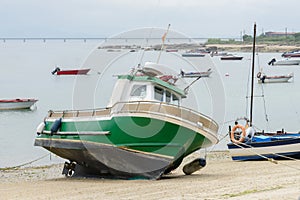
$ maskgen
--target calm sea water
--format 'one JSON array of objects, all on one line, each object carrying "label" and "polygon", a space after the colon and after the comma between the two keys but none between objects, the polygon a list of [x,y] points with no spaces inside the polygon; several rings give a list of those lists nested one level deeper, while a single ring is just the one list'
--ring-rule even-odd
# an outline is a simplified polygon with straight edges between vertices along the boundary
[{"label": "calm sea water", "polygon": [[[138,52],[128,53],[128,49],[120,52],[109,52],[105,49],[98,49],[99,41],[64,41],[7,41],[0,43],[0,83],[1,98],[38,98],[37,109],[24,111],[0,111],[0,167],[14,166],[30,161],[47,154],[47,151],[33,145],[36,134],[36,128],[46,115],[48,110],[60,110],[105,107],[108,101],[116,78],[112,76],[127,72],[138,63],[143,63],[147,61],[157,61],[158,52]],[[159,63],[166,63],[172,67],[173,72],[178,72],[181,68],[187,71],[195,70],[195,66],[201,70],[213,69],[213,73],[210,78],[200,80],[191,86],[190,91],[191,100],[184,100],[184,105],[197,110],[215,119],[220,124],[220,138],[227,133],[228,125],[232,125],[234,118],[247,116],[247,87],[250,83],[248,77],[251,64],[251,53],[236,53],[245,57],[240,61],[221,61],[219,57],[212,57],[183,59],[180,54],[163,52]],[[300,97],[300,66],[269,67],[266,63],[274,57],[280,60],[280,53],[261,53],[256,57],[257,65],[261,66],[266,74],[275,75],[287,74],[293,72],[295,77],[290,83],[264,84],[263,88],[255,81],[255,92],[257,96],[264,94],[265,98],[255,97],[254,122],[257,127],[266,130],[279,130],[284,128],[288,131],[298,132],[300,128],[300,107],[299,103]],[[88,76],[54,76],[50,73],[57,65],[72,68],[88,67],[92,69]],[[34,164],[49,164],[63,161],[52,154]],[[216,145],[213,149],[225,149],[228,137]],[[193,80],[187,80],[179,84],[184,87]]]}]

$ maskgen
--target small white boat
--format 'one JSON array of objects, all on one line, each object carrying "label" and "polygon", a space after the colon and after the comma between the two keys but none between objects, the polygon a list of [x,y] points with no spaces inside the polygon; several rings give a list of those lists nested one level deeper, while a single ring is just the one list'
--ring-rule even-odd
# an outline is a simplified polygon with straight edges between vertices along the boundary
[{"label": "small white boat", "polygon": [[293,73],[291,73],[287,75],[282,75],[272,76],[268,76],[264,74],[261,74],[260,71],[257,75],[258,81],[258,83],[280,83],[287,82],[293,77]]},{"label": "small white boat", "polygon": [[219,58],[222,60],[241,60],[244,58],[242,56],[238,56],[230,54],[226,54],[228,55],[222,56]]},{"label": "small white boat", "polygon": [[32,107],[38,100],[36,99],[2,99],[4,100],[0,100],[0,110],[11,110],[24,109],[28,109]]},{"label": "small white boat", "polygon": [[216,56],[226,56],[229,54],[226,52],[219,52],[215,51],[217,52],[211,52],[210,56],[211,54],[211,57]]},{"label": "small white boat", "polygon": [[291,58],[284,59],[277,61],[276,60],[274,57],[268,64],[271,65],[300,65],[300,59],[289,59]]},{"label": "small white boat", "polygon": [[206,54],[198,52],[186,52],[188,53],[184,53],[183,52],[182,57],[204,57]]},{"label": "small white boat", "polygon": [[180,73],[183,78],[192,78],[205,77],[209,77],[212,72],[211,68],[206,71],[200,72],[184,72],[182,69]]}]

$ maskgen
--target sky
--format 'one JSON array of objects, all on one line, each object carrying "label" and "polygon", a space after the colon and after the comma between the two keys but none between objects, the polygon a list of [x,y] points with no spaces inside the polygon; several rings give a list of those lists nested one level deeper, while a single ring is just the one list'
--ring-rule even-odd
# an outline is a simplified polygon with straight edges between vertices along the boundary
[{"label": "sky", "polygon": [[145,27],[155,27],[166,28],[168,24],[171,24],[171,29],[179,32],[191,37],[216,38],[239,38],[243,34],[252,34],[253,25],[256,21],[258,35],[264,32],[271,31],[286,32],[300,32],[300,25],[299,21],[300,15],[300,0],[0,0],[0,38],[11,37],[110,37],[119,33]]}]

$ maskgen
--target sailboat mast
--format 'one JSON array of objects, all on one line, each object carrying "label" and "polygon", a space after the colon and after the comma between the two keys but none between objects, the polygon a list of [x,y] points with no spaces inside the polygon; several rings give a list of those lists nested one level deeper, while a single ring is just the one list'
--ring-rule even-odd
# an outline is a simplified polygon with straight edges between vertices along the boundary
[{"label": "sailboat mast", "polygon": [[253,45],[252,60],[252,64],[251,81],[251,93],[250,110],[250,126],[252,126],[252,122],[253,108],[253,96],[254,80],[254,72],[255,56],[255,49],[256,33],[256,22],[254,25],[253,43]]}]

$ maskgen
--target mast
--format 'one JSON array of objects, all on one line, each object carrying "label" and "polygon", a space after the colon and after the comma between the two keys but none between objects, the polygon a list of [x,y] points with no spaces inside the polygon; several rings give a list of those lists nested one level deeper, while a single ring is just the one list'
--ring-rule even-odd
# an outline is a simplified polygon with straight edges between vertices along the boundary
[{"label": "mast", "polygon": [[254,80],[254,72],[255,56],[255,49],[256,33],[256,23],[254,23],[254,27],[253,40],[253,45],[252,60],[252,64],[251,81],[251,93],[250,110],[250,126],[252,126],[252,122],[253,108],[253,96]]}]

